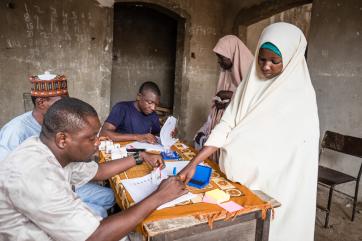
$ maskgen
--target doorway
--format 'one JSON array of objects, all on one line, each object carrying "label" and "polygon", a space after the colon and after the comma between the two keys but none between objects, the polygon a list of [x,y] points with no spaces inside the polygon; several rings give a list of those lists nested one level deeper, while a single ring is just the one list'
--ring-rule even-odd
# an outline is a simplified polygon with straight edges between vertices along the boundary
[{"label": "doorway", "polygon": [[158,84],[161,91],[161,95],[160,106],[168,109],[172,112],[174,104],[175,70],[176,59],[177,29],[178,24],[177,20],[157,10],[146,5],[123,3],[116,3],[114,6],[114,23],[113,46],[113,56],[111,86],[111,106],[121,101],[135,100],[140,85],[146,81],[152,81]]}]

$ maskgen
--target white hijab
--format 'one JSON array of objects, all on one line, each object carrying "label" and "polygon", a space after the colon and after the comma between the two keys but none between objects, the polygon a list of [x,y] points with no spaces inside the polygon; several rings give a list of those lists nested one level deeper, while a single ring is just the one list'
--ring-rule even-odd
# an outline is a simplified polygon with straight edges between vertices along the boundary
[{"label": "white hijab", "polygon": [[[248,75],[238,88],[230,104],[226,110],[220,122],[211,133],[205,145],[219,147],[221,151],[219,166],[229,179],[243,184],[252,189],[259,189],[281,202],[282,207],[276,210],[276,219],[272,223],[270,233],[270,241],[280,241],[289,240],[291,236],[294,240],[313,241],[318,161],[319,125],[315,93],[311,82],[307,65],[304,56],[307,42],[302,32],[293,25],[285,23],[276,23],[265,28],[259,40],[256,56]],[[283,60],[283,72],[273,79],[267,80],[262,76],[257,61],[260,46],[266,42],[271,42],[281,51]]]}]

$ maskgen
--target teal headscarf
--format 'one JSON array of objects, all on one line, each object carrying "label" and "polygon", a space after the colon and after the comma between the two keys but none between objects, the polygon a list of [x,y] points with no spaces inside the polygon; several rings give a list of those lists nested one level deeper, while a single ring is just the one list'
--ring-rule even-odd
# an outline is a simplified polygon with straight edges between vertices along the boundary
[{"label": "teal headscarf", "polygon": [[275,45],[270,42],[266,42],[262,44],[260,48],[260,49],[262,48],[267,49],[271,51],[281,57],[282,57],[282,55],[280,51]]}]

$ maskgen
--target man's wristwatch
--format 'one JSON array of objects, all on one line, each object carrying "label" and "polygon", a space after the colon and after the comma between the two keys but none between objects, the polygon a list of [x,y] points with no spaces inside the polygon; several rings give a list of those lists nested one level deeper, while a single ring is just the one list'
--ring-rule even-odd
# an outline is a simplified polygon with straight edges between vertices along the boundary
[{"label": "man's wristwatch", "polygon": [[134,160],[135,158],[136,165],[141,165],[143,163],[143,159],[140,157],[140,153],[138,152],[136,152],[133,156]]}]

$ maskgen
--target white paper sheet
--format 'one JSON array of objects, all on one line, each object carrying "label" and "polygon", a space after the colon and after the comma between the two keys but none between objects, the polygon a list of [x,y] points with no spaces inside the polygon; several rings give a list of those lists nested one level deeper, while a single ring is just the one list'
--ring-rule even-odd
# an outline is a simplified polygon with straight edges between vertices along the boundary
[{"label": "white paper sheet", "polygon": [[172,137],[172,133],[176,127],[177,121],[177,120],[175,117],[171,116],[169,116],[163,126],[160,132],[160,135],[161,143],[165,148],[169,148],[176,143],[177,139]]},{"label": "white paper sheet", "polygon": [[170,162],[166,161],[165,164],[166,165],[165,169],[166,171],[168,176],[173,176],[173,169],[176,168],[176,174],[177,174],[190,162],[188,161],[174,161]]},{"label": "white paper sheet", "polygon": [[[157,190],[158,186],[158,185],[153,184],[152,181],[151,174],[149,174],[140,178],[126,179],[120,181],[129,193],[134,201],[137,203],[141,201]],[[158,210],[164,208],[173,206],[178,203],[186,201],[196,197],[196,195],[189,192],[189,193],[186,194],[182,196],[164,204],[157,208]]]},{"label": "white paper sheet", "polygon": [[133,149],[131,148],[140,149],[146,149],[148,151],[157,151],[162,152],[160,151],[165,151],[165,148],[159,144],[152,144],[140,142],[133,142],[126,145],[127,150],[128,149]]}]

